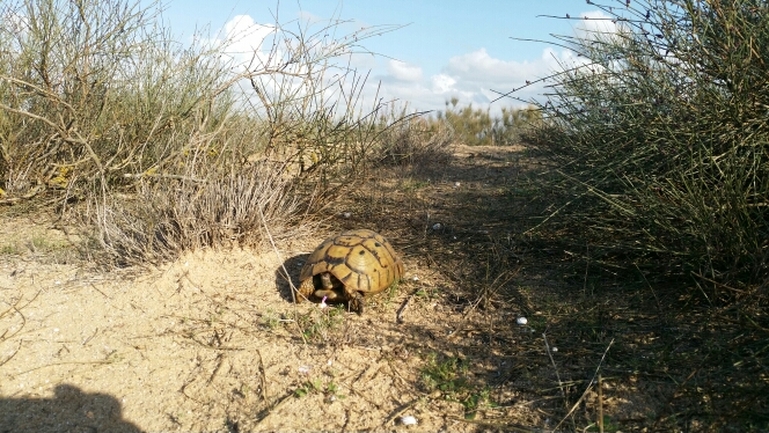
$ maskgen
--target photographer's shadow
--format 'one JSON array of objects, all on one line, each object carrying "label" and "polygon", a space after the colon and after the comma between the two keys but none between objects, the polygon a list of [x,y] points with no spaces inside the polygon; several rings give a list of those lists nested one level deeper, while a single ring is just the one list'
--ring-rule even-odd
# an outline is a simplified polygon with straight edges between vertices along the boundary
[{"label": "photographer's shadow", "polygon": [[98,432],[139,433],[143,432],[139,427],[122,418],[122,406],[118,399],[108,394],[94,393],[85,393],[75,386],[64,384],[55,387],[55,396],[51,398],[12,398],[0,397],[0,432],[29,433],[40,433],[69,431],[76,432]]}]

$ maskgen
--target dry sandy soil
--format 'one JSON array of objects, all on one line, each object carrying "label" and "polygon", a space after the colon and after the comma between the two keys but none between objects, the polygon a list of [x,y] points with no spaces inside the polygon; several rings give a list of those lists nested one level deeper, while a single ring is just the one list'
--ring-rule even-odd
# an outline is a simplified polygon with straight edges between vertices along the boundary
[{"label": "dry sandy soil", "polygon": [[[101,272],[71,256],[66,236],[46,222],[0,213],[0,432],[321,431],[542,431],[555,428],[567,411],[563,393],[571,388],[570,405],[580,396],[578,425],[587,426],[597,403],[592,381],[602,350],[611,345],[609,337],[591,342],[597,349],[580,353],[581,344],[547,333],[549,319],[537,306],[541,297],[571,296],[561,283],[541,273],[517,241],[532,199],[512,196],[508,186],[522,180],[521,148],[458,148],[451,162],[431,170],[395,168],[331,208],[336,215],[315,231],[254,249],[207,250],[190,252],[171,263],[153,268]],[[404,257],[407,279],[390,291],[370,299],[363,316],[310,303],[293,304],[284,268],[294,282],[308,253],[329,234],[357,226],[381,231]],[[604,408],[618,422],[645,418],[653,410],[659,387],[642,392],[625,378],[605,383]],[[584,364],[564,360],[567,354],[585,358]],[[417,425],[403,425],[404,417],[413,417]],[[526,326],[515,324],[518,317],[528,317]]]}]

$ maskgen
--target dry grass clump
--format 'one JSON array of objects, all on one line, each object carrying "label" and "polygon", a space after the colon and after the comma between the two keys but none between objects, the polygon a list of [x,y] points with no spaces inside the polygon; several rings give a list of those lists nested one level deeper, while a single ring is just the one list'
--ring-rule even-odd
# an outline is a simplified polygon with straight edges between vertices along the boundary
[{"label": "dry grass clump", "polygon": [[278,233],[290,233],[289,228],[296,225],[301,216],[299,210],[302,202],[291,179],[281,175],[274,165],[263,163],[258,166],[248,167],[226,173],[207,176],[181,176],[169,179],[145,179],[138,183],[136,193],[129,196],[104,196],[92,201],[86,219],[94,223],[91,235],[100,247],[99,251],[106,252],[112,262],[119,264],[132,264],[171,260],[181,252],[212,246],[240,246],[251,245],[267,237],[263,231],[266,226]]}]

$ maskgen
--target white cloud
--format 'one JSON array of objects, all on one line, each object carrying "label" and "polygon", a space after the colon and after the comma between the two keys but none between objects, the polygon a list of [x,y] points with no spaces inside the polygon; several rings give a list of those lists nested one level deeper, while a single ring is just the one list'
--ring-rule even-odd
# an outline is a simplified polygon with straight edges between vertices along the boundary
[{"label": "white cloud", "polygon": [[389,60],[388,65],[389,73],[397,80],[402,81],[415,82],[422,79],[422,70],[419,66],[414,66],[398,60]]},{"label": "white cloud", "polygon": [[540,58],[523,61],[506,60],[493,57],[484,48],[451,58],[442,73],[454,80],[453,89],[462,103],[487,104],[496,99],[503,93],[515,91],[510,95],[518,99],[504,98],[491,106],[491,112],[497,112],[504,106],[524,106],[526,101],[530,101],[541,94],[546,83],[538,80],[566,67],[572,66],[576,63],[585,61],[568,50],[557,51],[552,48],[545,48]]},{"label": "white cloud", "polygon": [[[383,95],[396,97],[409,101],[415,109],[443,109],[445,101],[455,96],[459,98],[461,104],[472,103],[476,106],[484,106],[497,98],[500,93],[513,91],[512,96],[524,101],[540,98],[548,82],[538,80],[552,75],[558,71],[585,64],[588,60],[567,49],[559,49],[548,47],[543,50],[540,57],[524,61],[514,61],[494,57],[484,48],[458,55],[450,58],[440,72],[424,79],[403,80],[403,74],[391,64],[389,69],[390,77],[406,82],[395,83],[385,78],[382,89]],[[618,32],[618,26],[606,15],[599,11],[580,13],[584,19],[574,28],[575,36],[584,39],[593,39],[601,37],[610,37]],[[522,106],[526,104],[516,99],[505,98],[490,107],[493,114],[505,106]]]},{"label": "white cloud", "polygon": [[448,74],[464,82],[486,83],[500,85],[509,85],[522,84],[527,80],[532,81],[538,77],[534,75],[542,70],[542,66],[535,63],[525,62],[507,61],[491,57],[483,47],[476,51],[453,57],[449,60],[445,70]]},{"label": "white cloud", "polygon": [[275,30],[275,25],[258,24],[248,15],[236,15],[223,26],[216,37],[202,41],[204,45],[210,48],[221,49],[226,58],[233,62],[233,66],[237,72],[241,72],[254,59],[264,62],[268,57],[268,53],[262,51],[262,47],[265,41]]},{"label": "white cloud", "polygon": [[600,11],[581,12],[582,21],[575,28],[575,36],[580,39],[591,40],[600,39],[612,36],[618,32],[618,27],[611,17]]},{"label": "white cloud", "polygon": [[440,94],[443,94],[458,90],[454,87],[457,82],[457,80],[450,76],[445,74],[438,74],[431,77],[431,81],[433,92]]}]

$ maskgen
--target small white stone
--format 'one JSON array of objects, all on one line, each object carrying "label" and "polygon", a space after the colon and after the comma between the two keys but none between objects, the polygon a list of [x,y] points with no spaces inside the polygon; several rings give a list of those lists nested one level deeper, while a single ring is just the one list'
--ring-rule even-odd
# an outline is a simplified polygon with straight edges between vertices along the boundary
[{"label": "small white stone", "polygon": [[414,277],[413,275],[412,279],[411,277],[412,281],[416,282],[419,281],[419,277],[415,275]]},{"label": "small white stone", "polygon": [[310,369],[310,367],[306,366],[299,366],[298,369],[299,373],[304,374],[305,374],[309,373]]},{"label": "small white stone", "polygon": [[461,186],[460,182],[455,182],[454,185],[455,188],[459,188]]},{"label": "small white stone", "polygon": [[350,213],[352,212],[343,212],[342,215],[344,218],[350,218],[352,214]]},{"label": "small white stone", "polygon": [[553,352],[558,352],[558,348],[556,347],[552,347],[551,350]]},{"label": "small white stone", "polygon": [[441,223],[436,223],[432,225],[432,230],[437,231],[441,229],[443,227]]},{"label": "small white stone", "polygon": [[404,425],[408,426],[411,425],[415,425],[417,424],[417,420],[415,417],[411,416],[404,416],[400,418],[400,422]]},{"label": "small white stone", "polygon": [[516,322],[517,324],[522,326],[527,324],[528,322],[527,318],[525,317],[518,317],[516,320]]}]

